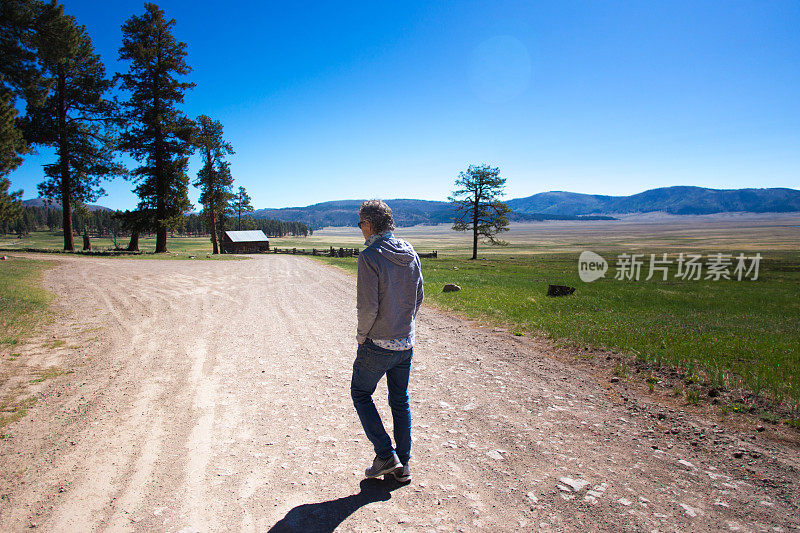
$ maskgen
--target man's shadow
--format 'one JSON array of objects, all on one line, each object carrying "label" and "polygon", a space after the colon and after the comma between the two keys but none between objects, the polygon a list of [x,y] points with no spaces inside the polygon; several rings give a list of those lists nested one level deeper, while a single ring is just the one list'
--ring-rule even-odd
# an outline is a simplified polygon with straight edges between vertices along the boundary
[{"label": "man's shadow", "polygon": [[273,533],[304,532],[312,533],[329,533],[334,531],[344,520],[361,507],[374,502],[391,500],[391,492],[406,485],[398,482],[391,476],[387,476],[388,479],[363,479],[360,484],[360,492],[349,496],[318,503],[304,504],[295,507],[288,512],[285,517],[275,524],[269,531]]}]

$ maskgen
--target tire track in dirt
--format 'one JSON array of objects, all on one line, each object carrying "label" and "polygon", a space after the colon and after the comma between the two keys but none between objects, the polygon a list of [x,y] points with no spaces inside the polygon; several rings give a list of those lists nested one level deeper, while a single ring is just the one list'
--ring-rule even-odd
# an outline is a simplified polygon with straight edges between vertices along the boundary
[{"label": "tire track in dirt", "polygon": [[[142,293],[131,295],[130,287],[127,292],[106,292],[99,288],[106,284],[94,285],[99,280],[94,272],[83,288],[92,292],[98,300],[105,303],[105,311],[113,317],[114,327],[123,330],[110,347],[111,351],[129,355],[124,360],[127,368],[120,369],[111,386],[112,390],[125,391],[125,398],[136,398],[133,402],[121,402],[116,407],[117,423],[109,423],[109,436],[95,446],[91,453],[95,458],[80,475],[82,480],[74,484],[76,488],[68,492],[64,503],[53,516],[52,527],[57,530],[71,530],[96,520],[102,528],[111,523],[115,530],[129,526],[152,473],[162,445],[161,439],[164,434],[162,410],[160,406],[164,397],[164,381],[159,379],[137,380],[135,371],[157,368],[180,352],[180,346],[176,351],[161,349],[158,337],[152,335],[150,328],[156,320],[155,316],[148,316],[153,306],[169,301],[169,295],[156,293],[146,296]],[[129,281],[122,272],[114,272],[118,276],[117,283]],[[102,418],[94,424],[106,422]],[[80,442],[91,442],[88,438]]]},{"label": "tire track in dirt", "polygon": [[[149,328],[155,320],[153,306],[172,307],[177,296],[168,291],[155,291],[146,296],[142,293],[130,295],[130,286],[127,292],[110,291],[106,293],[97,287],[110,286],[111,280],[99,278],[92,272],[91,281],[81,289],[92,291],[96,300],[105,303],[99,314],[109,314],[109,329],[117,333],[108,349],[111,353],[124,354],[117,362],[124,363],[117,368],[101,396],[111,391],[124,392],[124,396],[114,403],[116,423],[107,422],[108,413],[103,413],[92,424],[108,427],[110,435],[103,441],[92,446],[86,444],[94,441],[86,435],[76,437],[78,455],[92,455],[95,461],[72,469],[73,489],[65,492],[64,503],[53,514],[51,525],[56,529],[71,529],[95,521],[101,526],[111,523],[115,529],[131,523],[131,518],[154,469],[164,430],[162,407],[174,391],[165,392],[165,380],[158,376],[137,380],[137,374],[147,376],[147,371],[170,366],[169,361],[186,358],[185,350],[181,345],[162,347],[163,340]],[[191,283],[183,282],[176,294],[187,296],[192,294]],[[112,270],[118,284],[125,287],[127,279],[124,273]],[[204,295],[204,290],[193,289],[199,295]],[[93,436],[96,432],[93,427],[90,432]],[[119,295],[129,294],[128,299]]]},{"label": "tire track in dirt", "polygon": [[194,359],[188,383],[189,387],[195,391],[194,406],[197,416],[197,421],[186,445],[189,459],[187,466],[187,497],[183,514],[188,517],[188,526],[194,529],[198,529],[208,523],[205,517],[205,497],[206,475],[212,449],[212,430],[214,422],[217,383],[215,379],[206,368],[207,358],[207,350],[205,341],[199,341],[194,346],[192,351]]}]

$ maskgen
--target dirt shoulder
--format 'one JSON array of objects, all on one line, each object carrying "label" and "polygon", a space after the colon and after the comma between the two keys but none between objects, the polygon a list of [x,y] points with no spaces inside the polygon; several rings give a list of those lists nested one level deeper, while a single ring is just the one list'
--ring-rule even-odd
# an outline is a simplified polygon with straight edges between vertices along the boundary
[{"label": "dirt shoulder", "polygon": [[[355,281],[348,275],[305,258],[278,255],[233,262],[154,261],[66,257],[46,275],[46,285],[57,294],[58,321],[45,331],[40,347],[33,341],[19,361],[32,367],[55,366],[69,372],[29,386],[36,401],[25,417],[7,428],[0,444],[0,530],[20,531],[32,526],[46,530],[284,531],[379,530],[509,531],[518,529],[631,531],[737,529],[744,531],[800,529],[799,448],[747,428],[728,428],[698,413],[667,406],[624,382],[612,384],[590,367],[568,363],[547,343],[518,338],[423,307],[419,320],[410,391],[414,436],[412,485],[363,480],[363,470],[372,455],[349,398],[349,380],[354,351]],[[384,383],[374,396],[386,423],[391,425]],[[47,349],[48,337],[65,342]]]}]

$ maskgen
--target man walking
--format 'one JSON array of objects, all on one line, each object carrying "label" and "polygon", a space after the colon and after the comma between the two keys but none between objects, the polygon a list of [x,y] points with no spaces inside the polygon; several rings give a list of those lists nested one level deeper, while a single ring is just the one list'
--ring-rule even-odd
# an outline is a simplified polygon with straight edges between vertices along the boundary
[{"label": "man walking", "polygon": [[[351,396],[366,435],[373,445],[376,456],[372,465],[364,471],[367,477],[378,477],[391,472],[399,482],[410,482],[411,426],[408,387],[415,332],[415,318],[423,299],[423,282],[419,257],[410,244],[393,236],[394,223],[391,209],[381,200],[364,201],[359,210],[359,226],[365,239],[365,248],[358,256],[357,297],[357,336],[358,348],[351,381]],[[386,374],[393,423],[395,447],[385,429],[372,399],[377,383]]]}]

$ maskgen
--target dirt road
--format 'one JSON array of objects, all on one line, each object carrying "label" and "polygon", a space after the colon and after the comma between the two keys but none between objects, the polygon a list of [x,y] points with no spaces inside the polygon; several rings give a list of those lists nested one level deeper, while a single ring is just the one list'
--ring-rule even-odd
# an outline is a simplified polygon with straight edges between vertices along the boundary
[{"label": "dirt road", "polygon": [[[412,369],[413,481],[409,486],[361,479],[372,455],[349,398],[349,380],[354,352],[355,278],[305,258],[262,255],[246,261],[208,262],[67,258],[46,275],[46,285],[60,296],[56,306],[60,319],[16,361],[26,370],[54,366],[74,372],[27,386],[38,399],[25,418],[4,429],[7,437],[0,441],[0,531],[22,531],[32,526],[45,531],[399,531],[709,531],[787,531],[800,529],[799,459],[798,448],[775,442],[754,431],[738,433],[647,402],[645,393],[626,392],[547,355],[532,344],[423,307]],[[385,384],[376,392],[382,414],[388,422]],[[6,389],[29,378],[22,371],[4,385]]]}]

